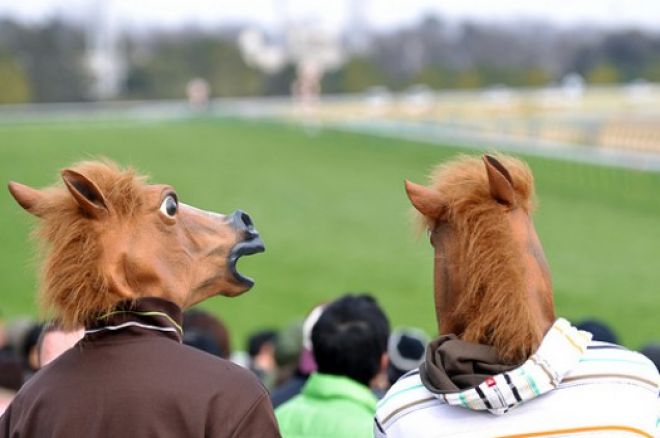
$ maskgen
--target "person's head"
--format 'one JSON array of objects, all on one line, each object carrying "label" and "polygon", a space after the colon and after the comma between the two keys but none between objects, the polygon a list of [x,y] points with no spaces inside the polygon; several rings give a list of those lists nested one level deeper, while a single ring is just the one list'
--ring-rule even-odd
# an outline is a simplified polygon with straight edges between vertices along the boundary
[{"label": "person's head", "polygon": [[594,341],[599,341],[611,343],[615,344],[618,343],[618,339],[612,328],[602,321],[595,319],[587,319],[589,320],[584,320],[576,324],[576,328],[580,330],[586,331],[592,333]]},{"label": "person's head", "polygon": [[323,303],[314,307],[303,322],[302,333],[302,348],[299,359],[298,368],[300,373],[304,375],[309,375],[318,369],[312,350],[311,332],[313,328],[323,312],[323,311],[327,303]]},{"label": "person's head", "polygon": [[25,369],[31,372],[35,371],[39,369],[38,344],[43,327],[43,325],[39,323],[34,323],[34,324],[27,333],[21,346],[20,355],[24,365]]},{"label": "person's head", "polygon": [[22,386],[24,378],[22,361],[12,353],[5,351],[0,351],[0,391],[17,392]]},{"label": "person's head", "polygon": [[312,341],[313,353],[320,373],[345,376],[367,386],[383,367],[384,358],[387,350],[387,344],[390,329],[388,319],[373,297],[366,295],[356,295],[348,294],[327,305],[312,330]]},{"label": "person's head", "polygon": [[20,317],[9,320],[5,326],[5,337],[6,343],[5,348],[20,357],[22,348],[28,334],[35,324],[34,320],[30,317]]},{"label": "person's head", "polygon": [[425,350],[426,346],[429,341],[429,337],[422,331],[418,329],[410,327],[405,327],[394,330],[390,336],[388,343],[388,349],[389,363],[387,372],[389,384],[393,384],[405,373],[418,367],[424,359]]},{"label": "person's head", "polygon": [[[217,317],[206,311],[199,309],[191,309],[184,312],[183,316],[184,336],[184,343],[194,346],[208,352],[226,359],[230,358],[231,352],[231,346],[229,333],[227,327]],[[211,342],[216,345],[210,345]],[[191,332],[189,336],[187,332]]]},{"label": "person's head", "polygon": [[656,343],[657,344],[650,344],[644,347],[641,351],[641,353],[648,357],[655,365],[659,372],[660,370],[660,344]]},{"label": "person's head", "polygon": [[275,343],[274,355],[277,371],[275,382],[275,386],[278,386],[292,377],[296,372],[302,347],[302,320],[297,320],[288,324],[278,331]]},{"label": "person's head", "polygon": [[37,360],[39,368],[43,367],[54,360],[67,350],[74,346],[84,335],[84,329],[80,328],[76,330],[64,330],[56,323],[51,323],[44,326],[40,334],[37,344]]},{"label": "person's head", "polygon": [[275,358],[275,347],[277,340],[277,332],[270,329],[255,332],[248,340],[248,353],[250,358],[249,367],[267,388],[272,389],[277,380],[277,364]]},{"label": "person's head", "polygon": [[0,349],[4,349],[7,345],[7,341],[5,331],[5,326],[3,318],[2,320],[2,315],[0,312]]},{"label": "person's head", "polygon": [[276,365],[275,360],[275,346],[277,335],[277,331],[270,329],[255,332],[248,340],[248,353],[251,359],[253,366],[259,368],[266,370],[274,369]]},{"label": "person's head", "polygon": [[205,352],[215,356],[222,357],[222,352],[215,339],[207,333],[196,329],[188,329],[184,331],[183,340],[183,344]]}]

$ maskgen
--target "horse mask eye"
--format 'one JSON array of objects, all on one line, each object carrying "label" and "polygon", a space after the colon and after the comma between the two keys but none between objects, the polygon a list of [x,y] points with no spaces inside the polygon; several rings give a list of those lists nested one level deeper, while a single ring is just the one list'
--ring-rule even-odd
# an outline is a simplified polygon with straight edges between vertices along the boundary
[{"label": "horse mask eye", "polygon": [[176,215],[178,208],[178,203],[176,199],[173,195],[167,195],[162,202],[160,207],[160,211],[166,216],[172,218]]}]

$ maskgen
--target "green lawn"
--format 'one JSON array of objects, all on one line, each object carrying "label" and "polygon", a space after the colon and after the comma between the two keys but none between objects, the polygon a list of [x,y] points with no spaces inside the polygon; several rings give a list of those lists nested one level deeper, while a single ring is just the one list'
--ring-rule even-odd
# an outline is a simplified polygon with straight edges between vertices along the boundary
[{"label": "green lawn", "polygon": [[[403,189],[404,177],[423,183],[431,166],[457,153],[457,149],[332,131],[313,132],[292,126],[231,120],[195,120],[147,124],[116,123],[108,124],[73,123],[0,126],[0,174],[2,181],[14,180],[35,186],[44,186],[56,180],[59,169],[75,161],[103,155],[151,174],[152,181],[174,184],[182,201],[202,208],[225,212],[240,208],[250,213],[263,236],[268,252],[241,261],[242,271],[258,280],[254,290],[236,299],[214,298],[203,305],[227,320],[235,342],[241,342],[250,331],[267,326],[279,326],[309,310],[312,306],[346,291],[370,291],[379,299],[395,325],[418,325],[432,333],[435,326],[432,302],[432,251],[426,239],[414,237],[409,217],[409,207]],[[631,348],[660,337],[658,286],[660,282],[660,175],[528,158],[537,178],[540,206],[535,222],[553,271],[558,314],[574,319],[596,315],[610,322]],[[28,233],[32,219],[15,204],[6,190],[0,190],[2,291],[0,309],[6,317],[34,312],[35,268]]]}]

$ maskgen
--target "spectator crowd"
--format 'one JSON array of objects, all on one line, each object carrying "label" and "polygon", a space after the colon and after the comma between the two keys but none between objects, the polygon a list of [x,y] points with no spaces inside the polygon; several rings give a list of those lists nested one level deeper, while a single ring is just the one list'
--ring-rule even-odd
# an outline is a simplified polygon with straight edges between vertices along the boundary
[{"label": "spectator crowd", "polygon": [[[282,436],[296,437],[326,436],[349,437],[372,436],[377,403],[400,377],[418,368],[423,361],[430,338],[423,330],[413,327],[400,327],[392,330],[386,313],[372,295],[348,293],[330,302],[317,305],[306,315],[280,328],[263,328],[249,336],[244,350],[232,350],[229,328],[213,314],[195,307],[183,314],[184,329],[182,343],[215,356],[230,360],[252,371],[268,390]],[[85,334],[85,330],[63,331],[55,321],[45,324],[26,318],[18,318],[0,323],[0,412],[4,411],[20,388],[44,367],[69,348],[75,348]],[[595,340],[616,344],[619,340],[611,327],[596,318],[577,322],[576,327],[592,333]],[[640,350],[660,368],[660,344],[650,344]]]}]

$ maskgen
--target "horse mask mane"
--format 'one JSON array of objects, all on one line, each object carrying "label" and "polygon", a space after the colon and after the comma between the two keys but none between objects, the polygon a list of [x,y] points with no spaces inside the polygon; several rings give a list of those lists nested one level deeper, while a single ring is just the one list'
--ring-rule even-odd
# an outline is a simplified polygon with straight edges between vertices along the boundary
[{"label": "horse mask mane", "polygon": [[240,256],[263,251],[263,245],[248,215],[239,210],[227,216],[196,209],[179,202],[174,188],[164,185],[148,185],[145,178],[131,169],[122,169],[108,160],[82,162],[61,171],[62,183],[40,190],[13,182],[9,183],[10,193],[24,209],[40,218],[33,234],[39,244],[43,258],[40,280],[39,302],[43,310],[54,313],[65,329],[88,325],[97,317],[111,310],[121,301],[150,296],[165,298],[184,308],[217,294],[235,296],[249,289],[254,282],[236,271],[236,262]]},{"label": "horse mask mane", "polygon": [[538,346],[545,332],[554,320],[552,290],[548,266],[530,217],[534,206],[534,190],[532,173],[527,166],[515,158],[505,156],[493,157],[484,155],[483,160],[470,157],[463,157],[439,166],[432,172],[430,188],[406,181],[407,194],[429,232],[435,251],[435,304],[440,334],[453,333],[465,341],[494,346],[503,362],[516,363],[527,358]]}]

